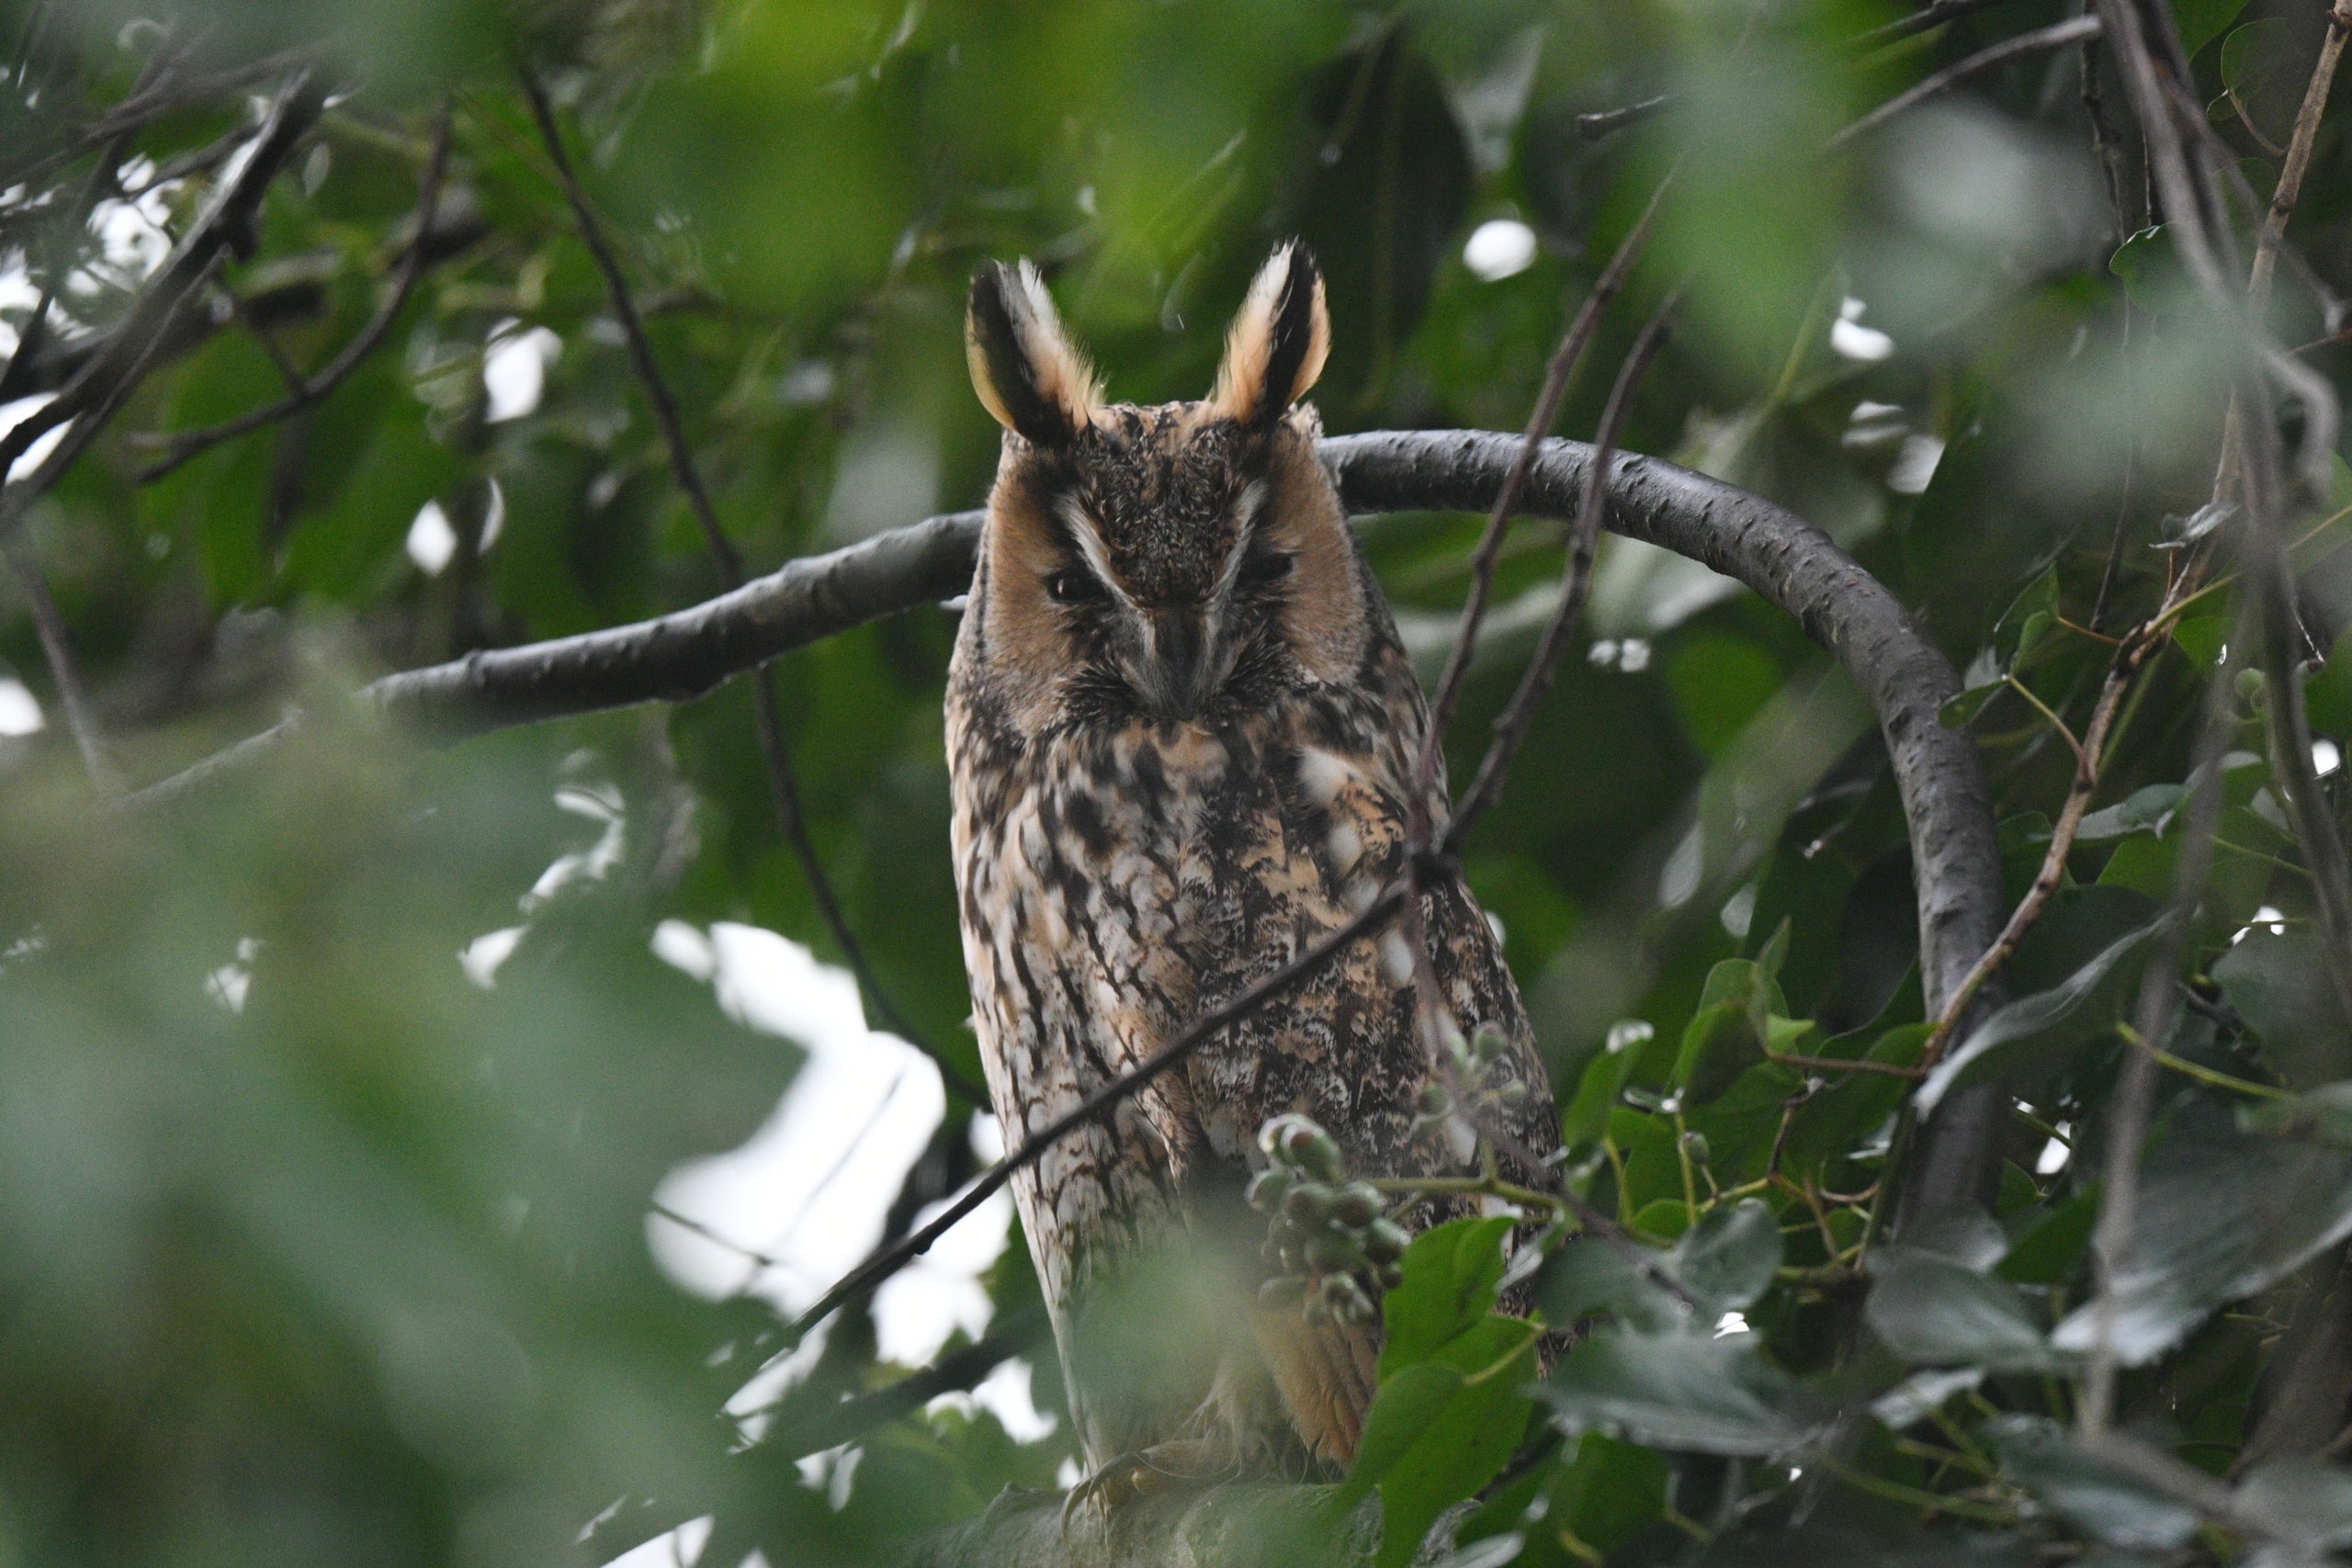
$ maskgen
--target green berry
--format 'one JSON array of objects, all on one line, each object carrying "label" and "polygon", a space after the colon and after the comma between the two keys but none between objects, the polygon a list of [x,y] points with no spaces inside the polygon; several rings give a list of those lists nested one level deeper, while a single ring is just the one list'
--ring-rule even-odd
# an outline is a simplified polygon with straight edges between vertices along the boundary
[{"label": "green berry", "polygon": [[1332,1217],[1340,1224],[1357,1229],[1364,1228],[1381,1216],[1384,1207],[1379,1190],[1368,1183],[1359,1181],[1348,1185],[1338,1192],[1332,1209]]},{"label": "green berry", "polygon": [[1478,1024],[1470,1041],[1471,1054],[1480,1062],[1491,1062],[1499,1058],[1509,1047],[1509,1037],[1500,1027],[1491,1022]]},{"label": "green berry", "polygon": [[1305,1260],[1314,1272],[1328,1274],[1345,1271],[1360,1266],[1364,1260],[1364,1253],[1353,1238],[1341,1232],[1327,1231],[1312,1238],[1305,1248]]},{"label": "green berry", "polygon": [[1380,1264],[1376,1272],[1377,1280],[1384,1291],[1394,1291],[1403,1284],[1404,1273],[1400,1264],[1394,1262]]},{"label": "green berry", "polygon": [[1366,1256],[1377,1264],[1389,1265],[1400,1258],[1408,1242],[1407,1233],[1398,1225],[1384,1217],[1375,1220],[1364,1229],[1362,1244]]},{"label": "green berry", "polygon": [[1418,1109],[1425,1117],[1442,1117],[1451,1108],[1451,1097],[1444,1086],[1432,1082],[1423,1089],[1418,1099]]},{"label": "green berry", "polygon": [[1290,1186],[1283,1201],[1283,1213],[1286,1220],[1304,1230],[1317,1230],[1327,1223],[1332,1212],[1335,1195],[1329,1187],[1320,1182],[1306,1180]]},{"label": "green berry", "polygon": [[1704,1166],[1709,1162],[1712,1148],[1703,1134],[1694,1131],[1683,1133],[1681,1139],[1681,1146],[1684,1153],[1694,1165]]},{"label": "green berry", "polygon": [[1247,1190],[1247,1200],[1252,1207],[1262,1212],[1271,1213],[1279,1207],[1293,1180],[1292,1173],[1279,1166],[1271,1166],[1253,1176]]}]

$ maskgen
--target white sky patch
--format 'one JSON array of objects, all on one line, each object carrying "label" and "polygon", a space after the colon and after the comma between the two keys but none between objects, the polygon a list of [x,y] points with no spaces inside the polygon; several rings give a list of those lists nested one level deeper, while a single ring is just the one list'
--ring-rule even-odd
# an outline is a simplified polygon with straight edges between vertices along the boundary
[{"label": "white sky patch", "polygon": [[1032,1443],[1051,1435],[1058,1427],[1054,1418],[1036,1411],[1032,1392],[1033,1366],[1025,1358],[1012,1358],[1001,1363],[969,1392],[953,1392],[937,1396],[924,1406],[925,1414],[951,1409],[968,1412],[976,1408],[989,1410],[1015,1443]]},{"label": "white sky patch", "polygon": [[238,942],[236,960],[213,971],[206,980],[206,991],[213,1000],[232,1015],[243,1013],[253,976],[252,964],[260,951],[259,941],[247,937]]},{"label": "white sky patch", "polygon": [[446,512],[438,501],[427,501],[413,521],[405,543],[406,552],[419,570],[429,576],[438,575],[454,558],[459,542]]},{"label": "white sky patch", "polygon": [[171,198],[182,182],[171,181],[144,191],[130,201],[109,197],[93,207],[89,225],[100,242],[101,254],[115,281],[130,287],[146,279],[169,254],[173,242],[165,225],[171,213]]},{"label": "white sky patch", "polygon": [[714,1517],[704,1516],[640,1543],[630,1551],[608,1562],[605,1568],[695,1568],[714,1526]]},{"label": "white sky patch", "polygon": [[1740,1311],[1729,1311],[1723,1314],[1715,1325],[1713,1337],[1718,1338],[1752,1332],[1749,1323]]},{"label": "white sky patch", "polygon": [[1829,341],[1832,350],[1841,356],[1860,362],[1873,363],[1886,359],[1894,352],[1894,341],[1885,333],[1862,325],[1860,319],[1865,310],[1864,301],[1848,296],[1842,301],[1838,317],[1830,329]]},{"label": "white sky patch", "polygon": [[45,716],[36,697],[21,681],[11,675],[0,675],[0,738],[18,738],[38,733],[46,727]]},{"label": "white sky patch", "polygon": [[1945,442],[1936,437],[1921,434],[1913,434],[1905,437],[1885,481],[1889,489],[1899,494],[1916,495],[1924,492],[1932,479],[1945,449]]},{"label": "white sky patch", "polygon": [[1483,222],[1469,235],[1462,254],[1465,266],[1479,279],[1489,282],[1498,281],[1526,270],[1534,262],[1538,248],[1537,237],[1531,226],[1511,218]]},{"label": "white sky patch", "polygon": [[[707,1296],[756,1293],[787,1314],[803,1308],[878,1242],[887,1208],[946,1110],[937,1068],[905,1041],[865,1028],[854,978],[775,931],[722,921],[707,933],[709,969],[722,1005],[746,1025],[797,1041],[809,1055],[778,1108],[745,1145],[731,1152],[682,1164],[662,1184],[655,1200],[723,1241],[654,1216],[648,1230],[657,1260],[681,1285]],[[986,1327],[989,1309],[978,1279],[1004,1249],[1011,1216],[1010,1200],[999,1193],[939,1240],[929,1253],[876,1292],[875,1310],[880,1354],[905,1366],[927,1363],[957,1328],[975,1335]],[[655,951],[690,973],[706,961],[688,933],[665,927],[656,937]],[[775,1260],[771,1267],[745,1256],[746,1249]]]},{"label": "white sky patch", "polygon": [[2312,742],[2312,762],[2315,775],[2324,777],[2335,772],[2341,765],[2342,758],[2341,750],[2334,740],[2319,739]]},{"label": "white sky patch", "polygon": [[[0,268],[0,311],[29,311],[38,304],[40,292],[31,280],[27,267],[20,257],[12,265]],[[21,339],[18,325],[0,321],[0,357],[13,357]]]},{"label": "white sky patch", "polygon": [[520,322],[510,319],[496,328],[485,352],[483,379],[488,400],[487,422],[494,423],[523,417],[534,412],[542,399],[546,371],[561,351],[561,338],[543,326],[517,332]]},{"label": "white sky patch", "polygon": [[2258,908],[2246,925],[2234,933],[2231,939],[2233,945],[2242,941],[2250,933],[2260,929],[2273,935],[2284,935],[2286,931],[2283,911],[2273,906],[2265,905]]},{"label": "white sky patch", "polygon": [[[2053,1136],[2048,1140],[2035,1162],[2035,1174],[2045,1177],[2053,1175],[2065,1168],[2072,1156],[2072,1150],[2064,1137]],[[2067,1123],[2058,1123],[2061,1134],[2071,1134]]]},{"label": "white sky patch", "polygon": [[[6,477],[9,481],[20,479],[37,470],[54,450],[73,426],[74,421],[68,419],[43,434],[10,467]],[[44,392],[0,405],[0,435],[4,435],[53,400],[56,393]]]},{"label": "white sky patch", "polygon": [[517,949],[526,928],[516,926],[489,932],[476,939],[460,952],[458,961],[467,977],[476,985],[486,989],[494,986],[496,972]]},{"label": "white sky patch", "polygon": [[502,535],[506,519],[506,502],[501,484],[494,476],[489,479],[483,522],[476,551],[478,555],[487,554]]}]

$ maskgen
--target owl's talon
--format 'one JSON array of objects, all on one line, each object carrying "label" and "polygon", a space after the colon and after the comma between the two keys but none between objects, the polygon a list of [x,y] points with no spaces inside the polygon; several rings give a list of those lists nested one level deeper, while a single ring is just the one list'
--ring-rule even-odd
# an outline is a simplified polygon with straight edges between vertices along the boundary
[{"label": "owl's talon", "polygon": [[1173,1441],[1115,1456],[1070,1488],[1062,1506],[1062,1522],[1066,1532],[1088,1515],[1106,1523],[1126,1504],[1212,1481],[1232,1468],[1213,1461],[1204,1442]]}]

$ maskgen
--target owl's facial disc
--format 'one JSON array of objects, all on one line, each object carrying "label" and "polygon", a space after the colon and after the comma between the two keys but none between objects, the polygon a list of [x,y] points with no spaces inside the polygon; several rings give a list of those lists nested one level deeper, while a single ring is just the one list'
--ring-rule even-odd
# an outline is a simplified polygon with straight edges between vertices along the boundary
[{"label": "owl's facial disc", "polygon": [[1154,530],[1193,536],[1188,571],[1154,573],[1143,582],[1121,568],[1122,552],[1108,547],[1102,525],[1072,499],[1058,509],[1079,559],[1047,581],[1047,592],[1077,615],[1092,619],[1104,634],[1100,642],[1117,678],[1152,716],[1183,723],[1201,716],[1225,688],[1249,640],[1250,604],[1276,590],[1272,585],[1287,574],[1289,557],[1271,547],[1256,547],[1256,525],[1267,486],[1256,480],[1244,485],[1219,519],[1196,522],[1191,528]]}]

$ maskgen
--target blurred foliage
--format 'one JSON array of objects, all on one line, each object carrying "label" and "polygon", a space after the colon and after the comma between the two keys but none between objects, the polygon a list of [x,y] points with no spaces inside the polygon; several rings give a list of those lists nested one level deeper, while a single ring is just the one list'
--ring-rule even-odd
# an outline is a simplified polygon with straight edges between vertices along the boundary
[{"label": "blurred foliage", "polygon": [[[1280,236],[1299,233],[1328,271],[1337,328],[1318,394],[1331,429],[1520,426],[1563,318],[1679,158],[1657,239],[1595,355],[1620,355],[1649,310],[1687,279],[1679,337],[1642,389],[1624,440],[1791,506],[1851,550],[1922,617],[1972,691],[1947,716],[1973,729],[1991,764],[2013,897],[2024,891],[2075,768],[2042,708],[2081,724],[2107,664],[2108,638],[2149,612],[2209,494],[2221,420],[2214,343],[2146,209],[2136,140],[2093,136],[2076,53],[2032,54],[1825,158],[1825,138],[1929,70],[2075,12],[2014,0],[1888,44],[1855,41],[1899,11],[1862,0],[254,0],[165,15],[119,0],[0,2],[0,402],[53,391],[119,320],[272,90],[276,51],[318,59],[337,85],[315,137],[271,188],[259,237],[90,452],[28,517],[33,546],[121,764],[153,778],[372,671],[641,619],[720,586],[514,73],[550,86],[729,536],[755,570],[976,502],[998,434],[967,394],[960,303],[983,258],[1037,258],[1117,397],[1201,396],[1250,272]],[[667,713],[568,721],[421,756],[393,738],[339,728],[267,770],[158,818],[93,815],[31,620],[10,600],[0,652],[48,731],[0,739],[0,1563],[585,1562],[702,1515],[720,1519],[709,1561],[881,1561],[910,1537],[1043,1483],[1068,1439],[1023,1447],[984,1413],[901,1418],[868,1434],[829,1493],[775,1455],[844,1395],[888,1385],[868,1332],[841,1325],[799,1402],[744,1448],[722,1404],[780,1343],[770,1309],[666,1280],[643,1244],[660,1176],[741,1139],[790,1080],[793,1058],[648,953],[657,921],[749,920],[840,955],[776,825],[742,685]],[[1893,784],[1861,697],[1802,632],[1694,564],[1619,540],[1603,547],[1589,658],[1567,670],[1483,826],[1470,881],[1507,933],[1589,1200],[1625,1223],[1702,1309],[1581,1243],[1559,1250],[1534,1296],[1555,1323],[1604,1320],[1531,1395],[1523,1329],[1489,1314],[1497,1224],[1422,1236],[1408,1255],[1365,1462],[1337,1504],[1379,1494],[1408,1562],[1430,1520],[1449,1562],[2002,1561],[2111,1550],[2212,1554],[2192,1514],[2063,1435],[2086,1335],[2087,1249],[2121,1046],[2116,1025],[2166,892],[2192,737],[2229,609],[2198,607],[2128,697],[2107,775],[2062,887],[2006,976],[2015,1000],[1947,1061],[1934,1092],[1997,1069],[2020,1094],[1996,1221],[1979,1232],[1864,1249],[1925,1032],[1907,848]],[[2267,1367],[2333,1309],[2352,1034],[2317,966],[2299,861],[2263,757],[2257,694],[2241,699],[2144,1220],[2123,1283],[2124,1419],[2221,1475],[2280,1396]],[[978,1073],[956,932],[939,690],[954,626],[945,609],[834,637],[780,666],[787,739],[817,847],[883,988],[943,1060]],[[2296,0],[2175,0],[2215,131],[2266,199],[2325,22]],[[405,257],[437,116],[453,127],[426,267],[380,346],[313,405],[151,479],[157,436],[266,406],[378,310]],[[1443,653],[1475,523],[1418,516],[1369,524],[1367,547],[1425,669]],[[1457,777],[1517,678],[1556,571],[1555,527],[1523,523],[1453,741]],[[2292,232],[2310,265],[2352,291],[2352,140],[2335,106],[2323,122]],[[2272,1459],[2240,1482],[2248,1506],[2333,1548],[2352,1538],[2343,1472]],[[2325,526],[2298,552],[2314,653],[2352,631],[2352,557]],[[2340,389],[2347,358],[2290,271],[2270,314]],[[2312,661],[2314,725],[2352,748],[2352,677],[2343,658]],[[492,988],[454,959],[476,936],[526,931]],[[1578,117],[1668,94],[1666,111],[1611,135]],[[1016,1243],[992,1284],[1001,1311],[1035,1301]],[[1560,428],[1589,431],[1609,378],[1588,369]],[[1892,1072],[1805,1069],[1769,1056],[1866,1060]]]}]

